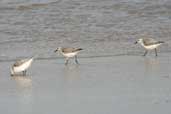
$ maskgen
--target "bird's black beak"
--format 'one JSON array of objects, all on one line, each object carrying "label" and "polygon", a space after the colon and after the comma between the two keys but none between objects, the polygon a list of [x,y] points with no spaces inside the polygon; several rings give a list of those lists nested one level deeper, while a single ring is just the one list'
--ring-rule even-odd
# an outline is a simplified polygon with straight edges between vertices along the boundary
[{"label": "bird's black beak", "polygon": [[57,52],[59,50],[57,49],[53,52]]},{"label": "bird's black beak", "polygon": [[135,44],[139,43],[137,42],[137,41],[133,43]]}]

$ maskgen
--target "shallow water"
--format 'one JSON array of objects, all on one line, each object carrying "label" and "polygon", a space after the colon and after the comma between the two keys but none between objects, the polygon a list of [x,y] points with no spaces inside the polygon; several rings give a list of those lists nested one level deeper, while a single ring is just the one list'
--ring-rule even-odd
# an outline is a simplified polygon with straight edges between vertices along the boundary
[{"label": "shallow water", "polygon": [[1,63],[0,92],[1,90],[0,98],[1,106],[0,108],[1,112],[6,113],[23,114],[21,113],[30,114],[38,114],[56,113],[65,114],[107,114],[120,113],[135,114],[139,113],[140,114],[160,114],[164,112],[167,114],[171,113],[170,107],[171,103],[171,88],[170,84],[171,78],[170,72],[171,60],[166,54],[165,57],[157,57],[159,58],[152,57],[130,56],[107,57],[93,58],[83,58],[79,59],[81,65],[75,65],[72,60],[69,65],[65,66],[62,59],[54,60],[38,60],[34,62],[32,67],[28,70],[28,76],[20,76],[10,77],[8,68],[1,66],[9,66],[10,62],[5,62]]},{"label": "shallow water", "polygon": [[0,32],[1,36],[0,45],[0,53],[1,60],[11,60],[15,59],[19,57],[27,57],[38,54],[42,58],[46,58],[57,57],[52,51],[57,47],[61,46],[74,47],[81,47],[85,49],[85,52],[80,55],[84,57],[87,56],[93,56],[116,55],[121,54],[126,55],[130,55],[144,51],[140,46],[134,45],[135,40],[142,37],[150,37],[154,38],[158,40],[163,40],[168,42],[160,48],[161,52],[166,53],[171,51],[170,39],[171,27],[171,12],[170,8],[171,4],[170,0],[158,0],[156,3],[156,0],[115,0],[117,1],[109,0],[66,0],[24,0],[4,0],[0,2]]},{"label": "shallow water", "polygon": [[[72,114],[111,114],[115,113],[142,114],[160,114],[164,112],[167,114],[171,114],[170,105],[171,97],[170,74],[171,60],[170,56],[171,48],[171,4],[170,0],[97,0],[1,0],[0,3],[0,67],[0,109],[1,113],[10,114],[31,114],[45,114],[49,113]],[[21,76],[11,77],[9,73],[9,67],[16,59],[34,56],[32,55],[39,55],[28,72],[29,76],[23,77]],[[64,66],[64,62],[60,55],[53,53],[57,46],[76,47],[80,47],[84,49],[79,55],[79,60],[81,64],[78,66],[71,62],[68,66]],[[138,45],[133,44],[140,37],[150,37],[167,42],[159,48],[159,57],[156,58],[153,51],[146,57],[140,57],[145,51]]]}]

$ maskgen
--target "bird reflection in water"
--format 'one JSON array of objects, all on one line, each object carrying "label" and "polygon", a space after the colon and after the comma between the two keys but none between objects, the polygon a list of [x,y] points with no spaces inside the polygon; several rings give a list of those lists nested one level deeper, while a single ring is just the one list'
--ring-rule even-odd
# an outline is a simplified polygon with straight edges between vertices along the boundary
[{"label": "bird reflection in water", "polygon": [[144,63],[145,61],[145,66],[146,72],[151,74],[152,73],[156,73],[160,68],[160,63],[158,58],[151,58],[147,57],[146,59],[145,57]]},{"label": "bird reflection in water", "polygon": [[17,96],[18,95],[20,97],[22,105],[23,104],[31,104],[32,98],[32,81],[31,76],[25,76],[17,75],[12,77],[11,77],[14,81],[15,79],[16,85]]},{"label": "bird reflection in water", "polygon": [[67,65],[69,66],[65,66],[63,72],[64,70],[64,76],[66,81],[67,79],[67,82],[72,83],[74,83],[72,82],[80,79],[80,70],[79,65]]}]

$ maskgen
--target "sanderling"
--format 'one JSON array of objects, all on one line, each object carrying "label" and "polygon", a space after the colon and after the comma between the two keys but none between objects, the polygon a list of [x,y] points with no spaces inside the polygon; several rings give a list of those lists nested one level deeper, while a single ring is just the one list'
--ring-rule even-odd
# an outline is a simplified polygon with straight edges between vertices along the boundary
[{"label": "sanderling", "polygon": [[31,65],[34,59],[34,57],[33,57],[29,59],[24,59],[16,61],[12,66],[10,70],[11,72],[11,76],[13,76],[17,73],[23,72],[23,75],[26,75],[26,71]]},{"label": "sanderling", "polygon": [[137,39],[139,40],[134,43],[137,44],[137,43],[141,44],[146,50],[143,56],[147,56],[146,55],[148,52],[148,50],[152,50],[155,49],[155,53],[157,57],[157,48],[163,43],[165,42],[161,41],[157,41],[151,38],[145,38],[143,39]]},{"label": "sanderling", "polygon": [[65,58],[65,65],[67,65],[69,60],[69,58],[75,57],[75,61],[78,65],[79,64],[77,58],[77,54],[82,50],[84,49],[80,48],[65,48],[59,47],[53,52],[55,52],[59,51]]}]

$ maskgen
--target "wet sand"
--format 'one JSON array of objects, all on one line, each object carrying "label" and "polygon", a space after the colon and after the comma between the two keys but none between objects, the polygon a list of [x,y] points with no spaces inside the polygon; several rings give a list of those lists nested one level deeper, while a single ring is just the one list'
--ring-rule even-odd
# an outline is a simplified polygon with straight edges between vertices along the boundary
[{"label": "wet sand", "polygon": [[171,112],[170,108],[171,102],[171,73],[170,69],[171,65],[171,61],[170,54],[161,54],[157,58],[151,54],[151,55],[144,57],[138,55],[136,56],[118,56],[108,57],[86,58],[79,58],[80,65],[75,65],[74,61],[70,61],[69,65],[65,67],[63,59],[40,60],[36,60],[31,67],[28,72],[28,76],[19,76],[11,77],[9,74],[9,70],[8,66],[12,63],[10,62],[2,62],[0,67],[1,71],[0,82],[0,108],[1,112],[8,114],[31,114],[45,114],[49,113],[68,114],[115,114],[113,113],[122,114],[162,114],[160,113],[170,114]]}]

